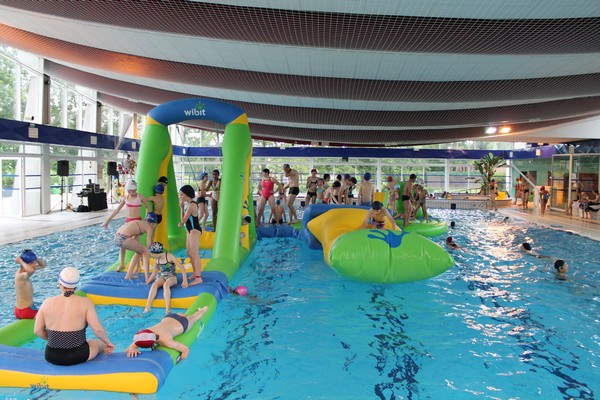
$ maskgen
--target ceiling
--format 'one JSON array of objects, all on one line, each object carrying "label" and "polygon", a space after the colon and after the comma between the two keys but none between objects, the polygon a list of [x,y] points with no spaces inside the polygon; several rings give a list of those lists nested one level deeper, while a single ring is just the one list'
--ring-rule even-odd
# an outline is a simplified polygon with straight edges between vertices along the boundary
[{"label": "ceiling", "polygon": [[[482,139],[540,142],[555,142],[579,139],[575,128],[567,135],[544,136],[546,131],[600,117],[600,2],[596,0],[446,0],[291,0],[167,1],[159,0],[102,2],[24,1],[0,1],[0,43],[44,56],[47,74],[98,90],[100,102],[143,114],[157,104],[181,98],[196,97],[216,98],[239,106],[247,112],[253,137],[299,143],[324,143],[332,145],[411,145]],[[485,135],[485,127],[510,125],[511,134],[500,136]],[[192,120],[188,124],[214,129],[214,124]]]}]

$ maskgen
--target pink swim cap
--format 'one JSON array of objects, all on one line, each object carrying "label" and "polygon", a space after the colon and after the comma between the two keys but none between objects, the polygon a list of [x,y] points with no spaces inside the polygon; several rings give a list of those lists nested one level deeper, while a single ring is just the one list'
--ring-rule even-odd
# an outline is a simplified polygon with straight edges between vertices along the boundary
[{"label": "pink swim cap", "polygon": [[248,292],[247,293],[247,288],[244,286],[240,285],[234,289],[234,292],[241,296],[246,296]]}]

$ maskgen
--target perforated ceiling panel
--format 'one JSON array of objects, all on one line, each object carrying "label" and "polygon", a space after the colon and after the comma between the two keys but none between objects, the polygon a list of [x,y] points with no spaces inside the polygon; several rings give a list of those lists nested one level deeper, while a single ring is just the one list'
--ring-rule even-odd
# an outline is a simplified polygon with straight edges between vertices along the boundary
[{"label": "perforated ceiling panel", "polygon": [[418,2],[375,2],[282,1],[282,9],[251,6],[262,2],[149,1],[109,2],[81,1],[66,3],[59,1],[0,1],[0,42],[47,57],[48,74],[100,90],[102,101],[141,112],[165,101],[193,96],[218,98],[238,105],[247,111],[256,137],[302,142],[319,141],[341,144],[366,145],[435,143],[482,137],[485,126],[511,124],[513,132],[536,129],[600,114],[600,5],[588,2],[574,2],[568,13],[554,0],[549,1],[548,8],[519,8],[513,2],[509,13],[496,1]]}]

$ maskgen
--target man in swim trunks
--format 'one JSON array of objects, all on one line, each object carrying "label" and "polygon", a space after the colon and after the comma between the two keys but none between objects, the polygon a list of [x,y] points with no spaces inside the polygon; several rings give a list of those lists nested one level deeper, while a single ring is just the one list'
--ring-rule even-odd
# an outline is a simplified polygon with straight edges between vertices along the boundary
[{"label": "man in swim trunks", "polygon": [[181,353],[180,359],[183,360],[187,358],[189,354],[189,348],[185,345],[174,340],[175,337],[184,333],[203,317],[208,310],[207,306],[197,310],[194,314],[187,316],[181,313],[167,315],[157,324],[149,328],[138,331],[133,339],[133,343],[129,345],[125,351],[128,357],[136,357],[141,353],[140,348],[153,348],[158,345],[173,349]]},{"label": "man in swim trunks", "polygon": [[14,309],[14,314],[17,319],[33,319],[39,310],[33,309],[33,286],[30,278],[35,271],[45,267],[47,263],[40,258],[38,258],[34,252],[30,250],[25,250],[15,259],[16,263],[20,265],[19,269],[16,271],[14,279],[16,296],[16,301]]},{"label": "man in swim trunks", "polygon": [[372,202],[375,188],[374,184],[370,182],[371,177],[371,173],[367,172],[363,175],[363,181],[360,185],[358,193],[358,204],[362,206],[369,206],[370,208]]},{"label": "man in swim trunks", "polygon": [[299,174],[297,170],[291,168],[289,164],[283,164],[283,170],[285,175],[288,179],[288,183],[283,188],[285,193],[286,188],[289,188],[288,205],[289,215],[289,219],[290,223],[294,223],[298,221],[296,211],[294,207],[294,204],[296,197],[300,192],[299,187]]},{"label": "man in swim trunks", "polygon": [[412,194],[413,185],[416,180],[416,174],[411,174],[408,181],[406,182],[402,196],[401,200],[402,199],[404,207],[403,222],[403,226],[407,226],[409,224],[409,220],[412,210],[412,203],[414,200]]},{"label": "man in swim trunks", "polygon": [[397,228],[396,224],[392,216],[386,208],[384,208],[382,203],[378,201],[374,201],[371,206],[371,209],[367,213],[360,229],[384,229],[386,217],[392,226],[391,230],[396,230]]},{"label": "man in swim trunks", "polygon": [[[318,171],[316,168],[311,169],[311,175],[307,179],[306,185],[307,191],[305,201],[305,207],[308,207],[311,203],[315,204],[318,197],[318,183],[320,179],[317,175]],[[323,186],[324,190],[327,189],[324,182]]]}]

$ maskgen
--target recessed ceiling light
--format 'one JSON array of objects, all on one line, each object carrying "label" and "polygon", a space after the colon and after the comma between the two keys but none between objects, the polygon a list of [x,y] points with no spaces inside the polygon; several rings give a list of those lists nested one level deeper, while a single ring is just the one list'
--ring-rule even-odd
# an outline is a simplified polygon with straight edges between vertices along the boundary
[{"label": "recessed ceiling light", "polygon": [[497,129],[496,127],[488,127],[485,131],[486,134],[492,134],[496,133]]}]

